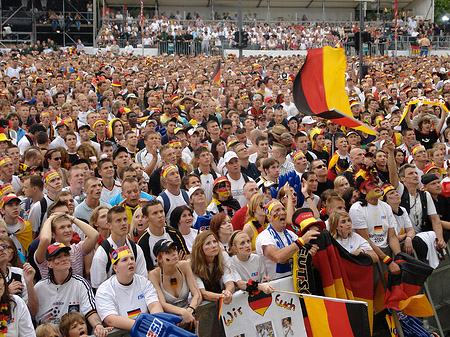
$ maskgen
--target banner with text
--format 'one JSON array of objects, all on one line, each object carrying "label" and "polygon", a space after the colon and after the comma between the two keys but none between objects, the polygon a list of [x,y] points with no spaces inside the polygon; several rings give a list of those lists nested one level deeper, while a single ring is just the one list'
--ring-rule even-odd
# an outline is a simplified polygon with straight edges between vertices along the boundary
[{"label": "banner with text", "polygon": [[[258,337],[262,336],[273,337],[307,337],[299,296],[281,293],[274,293],[267,295],[261,292],[257,295],[251,296],[246,292],[242,291],[238,291],[233,296],[233,300],[229,305],[223,304],[221,310],[221,318],[223,322],[224,329],[227,337]],[[292,277],[288,277],[270,282],[275,289],[294,292]]]}]

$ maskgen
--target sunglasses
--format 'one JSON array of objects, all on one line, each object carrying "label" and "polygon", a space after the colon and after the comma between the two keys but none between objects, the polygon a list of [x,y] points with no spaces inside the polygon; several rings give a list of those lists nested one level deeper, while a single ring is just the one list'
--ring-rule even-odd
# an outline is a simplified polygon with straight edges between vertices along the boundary
[{"label": "sunglasses", "polygon": [[1,244],[0,247],[3,249],[8,249],[11,247],[9,245],[5,244]]},{"label": "sunglasses", "polygon": [[62,160],[62,157],[56,157],[58,158],[54,158],[51,160],[56,160],[57,161]]},{"label": "sunglasses", "polygon": [[321,165],[319,165],[314,168],[316,169],[320,169],[325,167],[325,165],[323,164]]},{"label": "sunglasses", "polygon": [[258,205],[260,209],[264,210],[264,205],[261,203]]}]

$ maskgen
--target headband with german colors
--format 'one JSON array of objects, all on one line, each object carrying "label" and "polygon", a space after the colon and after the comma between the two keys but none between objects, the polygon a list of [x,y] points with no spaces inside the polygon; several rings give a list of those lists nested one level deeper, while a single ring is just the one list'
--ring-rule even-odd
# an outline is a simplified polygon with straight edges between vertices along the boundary
[{"label": "headband with german colors", "polygon": [[265,212],[268,216],[270,214],[272,210],[275,206],[279,205],[283,206],[280,201],[276,200],[277,199],[273,199],[267,203],[265,207]]},{"label": "headband with german colors", "polygon": [[410,101],[409,101],[404,110],[401,118],[398,124],[399,126],[403,120],[408,112],[409,112],[410,106],[419,103],[426,105],[438,106],[448,113],[450,112],[445,104],[445,101],[440,99],[428,99],[425,97],[420,97],[418,98],[414,98]]},{"label": "headband with german colors", "polygon": [[9,162],[12,162],[11,158],[8,156],[4,156],[0,157],[0,166],[1,166]]},{"label": "headband with german colors", "polygon": [[292,154],[292,158],[294,162],[298,157],[303,156],[304,156],[304,153],[300,150],[297,151]]},{"label": "headband with german colors", "polygon": [[227,144],[227,148],[229,148],[234,144],[238,142],[238,140],[236,139],[232,139],[228,141]]},{"label": "headband with german colors", "polygon": [[9,194],[11,191],[11,193],[15,193],[14,187],[10,183],[6,183],[0,186],[0,198],[1,198],[5,195]]},{"label": "headband with german colors", "polygon": [[94,128],[100,123],[102,123],[106,126],[107,123],[103,120],[101,119],[96,120],[93,124],[93,128]]},{"label": "headband with german colors", "polygon": [[169,143],[170,146],[173,147],[178,146],[182,146],[182,144],[180,140],[176,139],[175,140],[171,140]]},{"label": "headband with german colors", "polygon": [[382,189],[382,197],[385,197],[388,192],[396,189],[392,186],[394,185],[389,184],[385,184],[384,186],[383,184],[381,191]]},{"label": "headband with german colors", "polygon": [[47,184],[50,180],[54,178],[59,177],[59,175],[57,171],[53,170],[48,170],[43,177],[43,180],[44,184]]},{"label": "headband with german colors", "polygon": [[121,258],[124,256],[131,254],[132,254],[128,246],[122,246],[118,248],[111,253],[111,263],[114,264]]},{"label": "headband with german colors", "polygon": [[41,118],[45,116],[46,116],[50,117],[50,113],[47,111],[42,111],[40,115]]},{"label": "headband with german colors", "polygon": [[426,150],[424,146],[420,144],[417,144],[411,148],[411,151],[414,156],[417,152],[417,151],[422,150]]},{"label": "headband with german colors", "polygon": [[161,172],[161,173],[164,179],[167,176],[168,172],[172,170],[172,169],[176,169],[178,168],[174,165],[171,164],[164,166]]}]

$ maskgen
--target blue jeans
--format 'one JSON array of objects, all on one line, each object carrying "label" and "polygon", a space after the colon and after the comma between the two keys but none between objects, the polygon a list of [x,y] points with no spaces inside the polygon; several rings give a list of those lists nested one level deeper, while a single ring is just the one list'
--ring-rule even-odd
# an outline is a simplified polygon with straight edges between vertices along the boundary
[{"label": "blue jeans", "polygon": [[420,52],[420,57],[426,56],[424,57],[428,56],[429,47],[421,47]]}]

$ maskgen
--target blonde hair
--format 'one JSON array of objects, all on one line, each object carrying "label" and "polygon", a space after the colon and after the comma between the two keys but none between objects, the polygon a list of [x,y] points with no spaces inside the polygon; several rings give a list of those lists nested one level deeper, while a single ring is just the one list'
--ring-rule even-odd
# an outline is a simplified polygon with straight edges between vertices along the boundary
[{"label": "blonde hair", "polygon": [[244,224],[250,221],[251,221],[251,219],[255,217],[256,210],[260,206],[258,205],[264,201],[264,197],[262,194],[256,193],[258,194],[253,195],[250,200],[248,204],[248,207]]},{"label": "blonde hair", "polygon": [[90,217],[89,220],[89,225],[94,228],[96,228],[96,223],[100,214],[100,211],[104,209],[109,210],[109,208],[105,206],[97,206],[92,212]]},{"label": "blonde hair", "polygon": [[7,232],[7,226],[6,222],[2,219],[0,219],[0,228],[4,228]]},{"label": "blonde hair", "polygon": [[136,215],[137,217],[138,212],[140,212],[142,216],[142,208],[140,207],[138,207],[134,213],[130,224],[129,231],[129,235],[132,239],[134,236],[134,232],[137,228],[136,219]]},{"label": "blonde hair", "polygon": [[[330,215],[329,222],[329,231],[333,238],[337,239],[339,236],[337,230],[338,225],[341,217],[346,217],[350,219],[351,222],[351,218],[349,214],[345,211],[340,210],[334,212]],[[351,233],[348,235],[350,236],[353,234]]]},{"label": "blonde hair", "polygon": [[36,337],[46,337],[54,333],[58,335],[59,335],[59,331],[57,326],[55,324],[51,323],[46,323],[39,325],[36,329]]},{"label": "blonde hair", "polygon": [[345,182],[346,180],[348,183],[348,179],[344,176],[337,176],[334,181],[334,188],[335,190],[342,186]]}]

